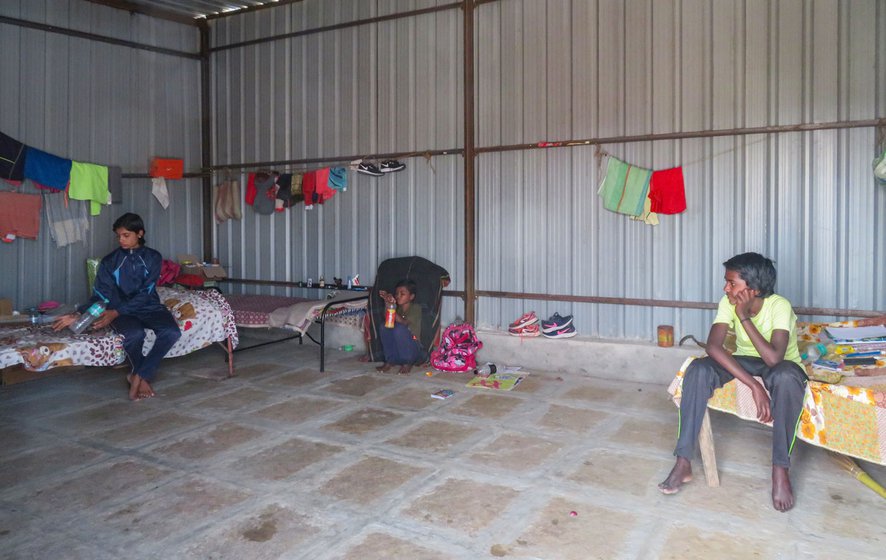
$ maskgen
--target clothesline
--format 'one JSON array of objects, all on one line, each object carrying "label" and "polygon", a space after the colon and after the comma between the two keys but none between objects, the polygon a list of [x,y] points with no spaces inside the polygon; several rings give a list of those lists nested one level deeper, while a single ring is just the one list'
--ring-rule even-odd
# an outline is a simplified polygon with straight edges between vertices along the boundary
[{"label": "clothesline", "polygon": [[354,155],[299,159],[281,160],[257,162],[244,162],[228,164],[215,165],[205,168],[211,172],[230,170],[236,170],[272,168],[282,168],[296,170],[303,170],[293,166],[303,166],[315,164],[334,163],[351,163],[357,161],[376,161],[394,159],[406,159],[416,157],[422,157],[429,161],[433,156],[444,155],[463,155],[463,149],[459,148],[450,149],[387,153],[366,155]]},{"label": "clothesline", "polygon": [[102,205],[109,205],[112,201],[111,185],[118,189],[121,172],[120,167],[111,167],[78,161],[54,155],[23,143],[0,132],[0,178],[13,182],[23,182],[26,178],[44,189],[58,192],[65,191],[70,199],[90,201],[90,213],[94,216],[100,214]]}]

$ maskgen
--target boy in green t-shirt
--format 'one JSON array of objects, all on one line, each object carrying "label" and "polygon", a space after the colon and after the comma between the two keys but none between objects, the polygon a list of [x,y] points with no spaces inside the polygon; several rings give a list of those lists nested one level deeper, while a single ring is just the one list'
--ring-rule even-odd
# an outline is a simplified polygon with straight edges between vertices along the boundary
[{"label": "boy in green t-shirt", "polygon": [[[665,494],[676,494],[682,485],[692,479],[690,460],[695,452],[700,427],[709,399],[715,390],[734,378],[751,389],[759,421],[773,423],[772,480],[772,499],[775,509],[783,512],[793,508],[794,498],[789,476],[790,456],[802,407],[807,379],[797,347],[795,325],[796,319],[789,301],[774,293],[776,273],[772,260],[755,253],[743,253],[725,261],[725,294],[721,300],[707,339],[707,357],[695,360],[688,367],[683,380],[677,445],[675,451],[676,463],[669,475],[658,487]],[[736,333],[737,351],[729,354],[723,346],[729,327]],[[761,377],[766,390],[755,380],[754,376]]]},{"label": "boy in green t-shirt", "polygon": [[420,305],[414,304],[417,286],[413,280],[402,280],[397,284],[393,295],[383,290],[379,291],[379,296],[389,304],[396,303],[397,307],[396,311],[394,327],[390,328],[382,327],[379,334],[385,358],[384,365],[377,367],[378,371],[387,372],[394,365],[400,365],[399,373],[408,374],[413,366],[422,356],[422,349],[420,344],[422,324],[422,310]]}]

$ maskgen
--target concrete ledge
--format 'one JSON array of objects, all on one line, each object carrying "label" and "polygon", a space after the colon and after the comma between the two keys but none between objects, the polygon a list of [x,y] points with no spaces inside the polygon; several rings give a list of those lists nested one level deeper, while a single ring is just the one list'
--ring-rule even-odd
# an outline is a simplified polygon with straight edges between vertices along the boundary
[{"label": "concrete ledge", "polygon": [[484,348],[478,353],[478,363],[492,362],[497,364],[518,365],[530,370],[541,369],[609,379],[668,385],[685,359],[692,356],[704,355],[704,350],[694,345],[681,347],[662,348],[652,343],[634,342],[576,337],[566,339],[524,338],[512,336],[502,331],[482,329],[477,331]]}]

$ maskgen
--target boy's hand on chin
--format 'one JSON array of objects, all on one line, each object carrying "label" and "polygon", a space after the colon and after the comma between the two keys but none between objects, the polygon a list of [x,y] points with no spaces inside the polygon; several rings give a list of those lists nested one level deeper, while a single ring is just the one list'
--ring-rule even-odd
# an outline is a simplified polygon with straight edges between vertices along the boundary
[{"label": "boy's hand on chin", "polygon": [[735,306],[736,314],[742,319],[750,316],[752,310],[755,294],[749,289],[745,289],[735,295]]}]

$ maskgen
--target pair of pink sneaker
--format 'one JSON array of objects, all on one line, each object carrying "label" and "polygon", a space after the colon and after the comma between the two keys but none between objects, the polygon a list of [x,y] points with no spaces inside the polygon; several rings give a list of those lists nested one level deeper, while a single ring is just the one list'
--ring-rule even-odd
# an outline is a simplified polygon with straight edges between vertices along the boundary
[{"label": "pair of pink sneaker", "polygon": [[510,335],[521,337],[540,337],[541,331],[538,318],[534,311],[531,311],[526,313],[509,325],[508,331]]},{"label": "pair of pink sneaker", "polygon": [[509,325],[508,331],[512,336],[527,337],[537,337],[542,335],[548,338],[569,338],[573,337],[577,334],[573,322],[573,316],[569,315],[565,317],[559,315],[559,313],[554,313],[548,320],[540,322],[534,311],[525,314]]}]

